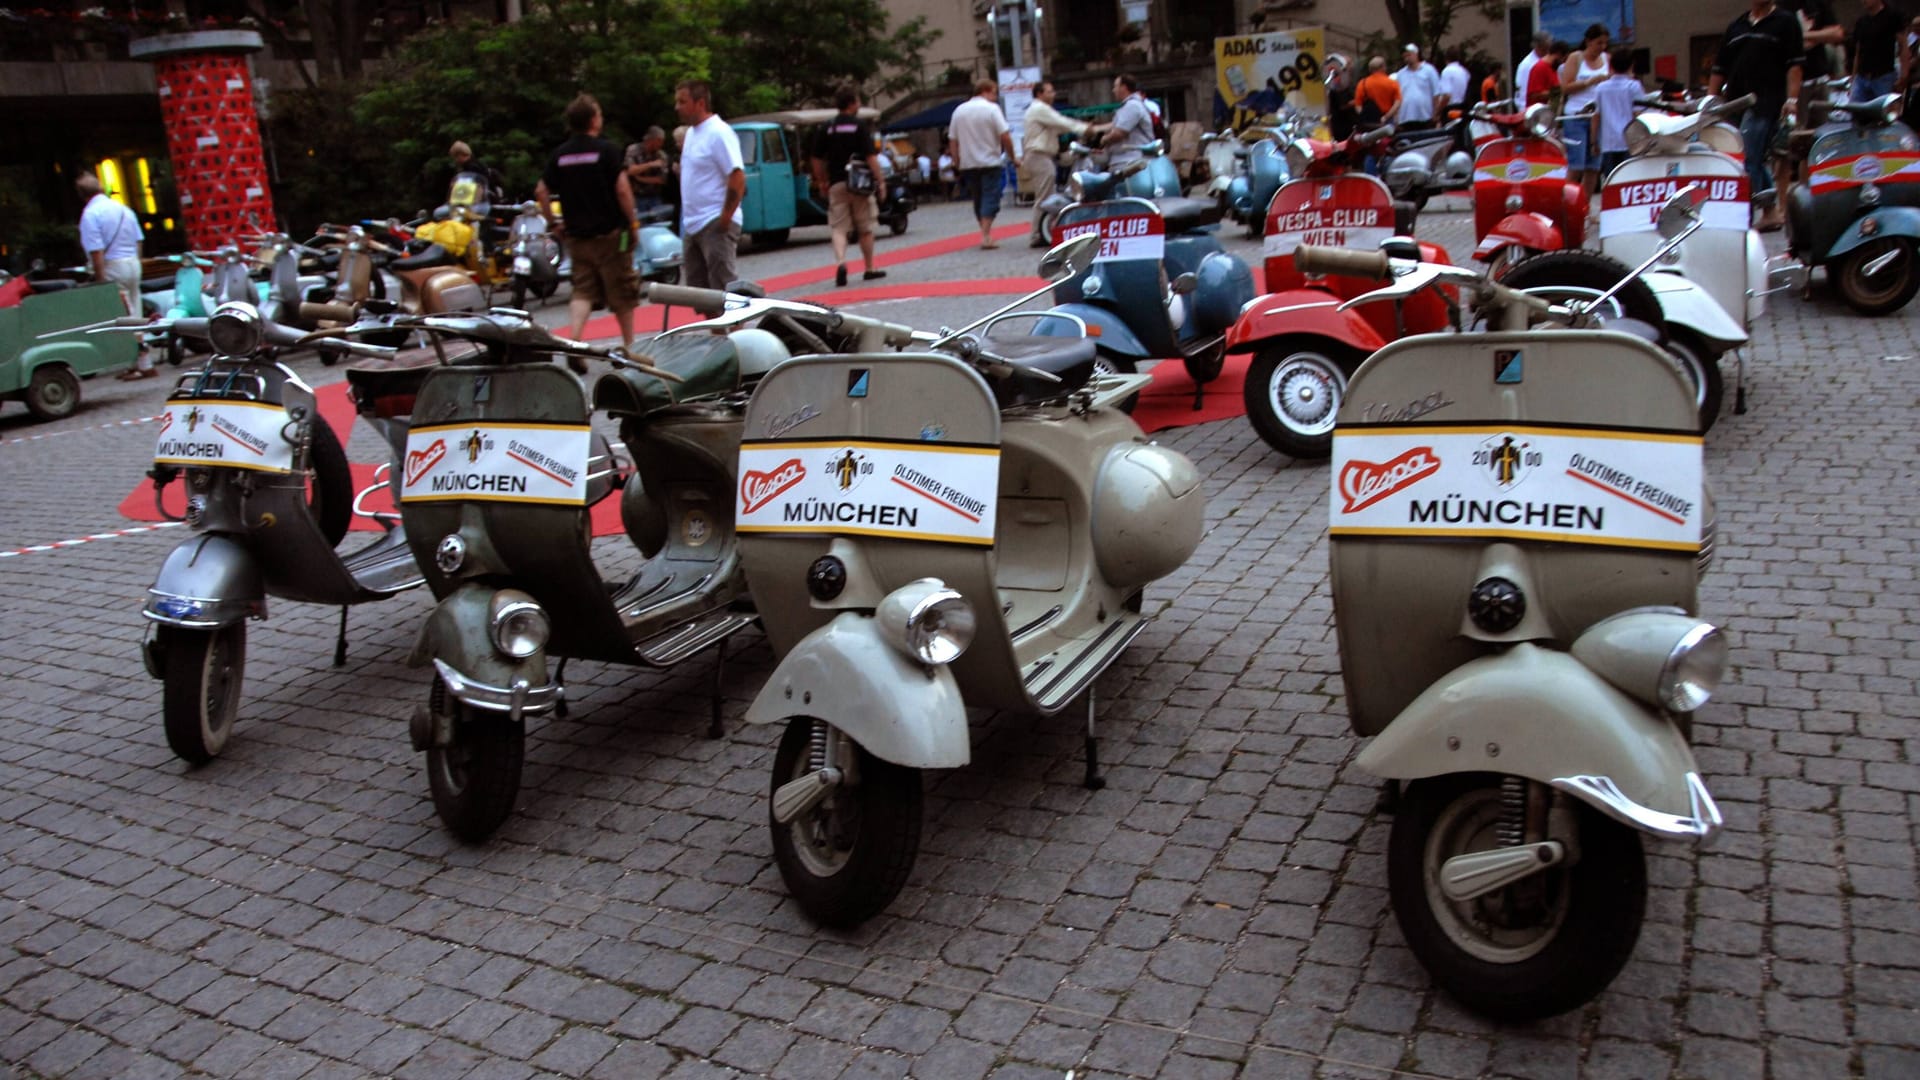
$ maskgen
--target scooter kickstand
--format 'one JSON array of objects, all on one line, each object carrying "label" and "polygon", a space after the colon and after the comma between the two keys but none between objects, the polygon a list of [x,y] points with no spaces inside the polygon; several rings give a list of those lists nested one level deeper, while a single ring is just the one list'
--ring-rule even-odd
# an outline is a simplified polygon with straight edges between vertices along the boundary
[{"label": "scooter kickstand", "polygon": [[1087,790],[1102,790],[1107,782],[1100,773],[1098,760],[1097,737],[1095,733],[1095,696],[1093,688],[1090,684],[1086,692],[1087,714],[1087,726],[1084,738],[1085,770],[1083,785]]},{"label": "scooter kickstand", "polygon": [[707,737],[715,739],[723,737],[725,733],[722,717],[724,674],[724,670],[729,637],[722,637],[716,647],[716,659],[714,667],[714,680],[711,698],[711,711]]},{"label": "scooter kickstand", "polygon": [[344,665],[346,657],[347,645],[346,636],[349,605],[342,605],[340,611],[340,618],[333,660],[333,667],[340,667]]},{"label": "scooter kickstand", "polygon": [[554,683],[562,689],[556,704],[554,712],[556,718],[563,720],[567,718],[569,710],[564,691],[565,683],[565,670],[570,657],[562,657],[557,667],[554,678]]},{"label": "scooter kickstand", "polygon": [[1734,350],[1737,362],[1736,367],[1736,394],[1734,411],[1735,415],[1745,415],[1747,411],[1745,382],[1746,364],[1745,348]]}]

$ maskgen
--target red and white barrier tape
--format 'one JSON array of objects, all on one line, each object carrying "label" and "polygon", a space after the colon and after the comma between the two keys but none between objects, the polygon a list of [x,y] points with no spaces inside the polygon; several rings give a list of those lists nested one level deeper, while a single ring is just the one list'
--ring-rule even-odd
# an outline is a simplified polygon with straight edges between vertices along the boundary
[{"label": "red and white barrier tape", "polygon": [[182,526],[184,522],[169,521],[92,534],[82,537],[10,550],[0,550],[0,559],[82,545],[87,543]]}]

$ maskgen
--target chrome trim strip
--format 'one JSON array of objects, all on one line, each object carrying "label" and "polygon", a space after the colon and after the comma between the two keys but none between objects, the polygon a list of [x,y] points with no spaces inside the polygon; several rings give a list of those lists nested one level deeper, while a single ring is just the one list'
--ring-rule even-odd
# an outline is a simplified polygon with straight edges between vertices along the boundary
[{"label": "chrome trim strip", "polygon": [[479,709],[508,713],[511,719],[517,721],[527,714],[542,714],[555,708],[564,697],[564,689],[557,682],[534,688],[525,680],[517,680],[512,687],[504,688],[492,686],[467,678],[437,657],[433,661],[437,672],[451,694],[463,703]]},{"label": "chrome trim strip", "polygon": [[1655,834],[1681,838],[1703,839],[1724,823],[1722,815],[1699,775],[1689,771],[1685,777],[1690,803],[1688,816],[1677,816],[1643,806],[1629,799],[1610,777],[1586,775],[1557,778],[1550,781],[1551,786],[1587,801],[1621,822]]}]

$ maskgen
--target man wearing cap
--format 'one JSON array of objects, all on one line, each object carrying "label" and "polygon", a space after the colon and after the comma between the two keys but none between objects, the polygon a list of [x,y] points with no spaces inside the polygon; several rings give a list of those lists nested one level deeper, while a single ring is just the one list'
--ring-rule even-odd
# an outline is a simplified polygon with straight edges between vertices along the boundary
[{"label": "man wearing cap", "polygon": [[1403,130],[1419,130],[1432,127],[1442,97],[1438,72],[1422,60],[1419,47],[1410,43],[1403,47],[1404,66],[1393,77],[1401,87],[1402,101],[1396,127]]}]

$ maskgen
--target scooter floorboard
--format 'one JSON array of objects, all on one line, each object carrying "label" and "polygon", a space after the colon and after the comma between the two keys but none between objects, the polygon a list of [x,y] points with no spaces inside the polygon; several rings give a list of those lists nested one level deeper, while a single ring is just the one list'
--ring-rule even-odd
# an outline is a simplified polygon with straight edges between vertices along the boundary
[{"label": "scooter floorboard", "polygon": [[344,557],[343,566],[359,586],[371,592],[382,595],[397,593],[420,585],[425,580],[412,553],[402,528],[395,527],[364,547]]},{"label": "scooter floorboard", "polygon": [[1107,668],[1145,627],[1149,621],[1140,614],[1124,611],[1115,614],[1093,634],[1074,639],[1023,667],[1022,678],[1027,694],[1041,712],[1050,714],[1061,709]]}]

